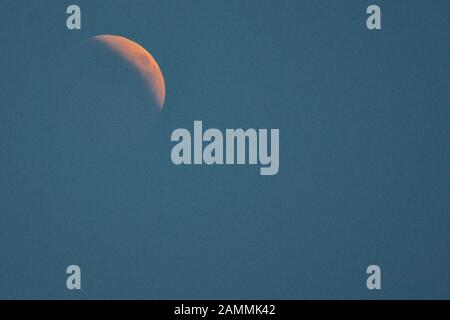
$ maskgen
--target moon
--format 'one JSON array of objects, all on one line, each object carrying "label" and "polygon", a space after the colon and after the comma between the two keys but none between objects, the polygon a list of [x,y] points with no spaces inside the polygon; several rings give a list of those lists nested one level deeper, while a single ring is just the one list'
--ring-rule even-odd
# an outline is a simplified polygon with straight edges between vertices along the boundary
[{"label": "moon", "polygon": [[163,109],[165,98],[165,83],[163,75],[159,66],[154,58],[147,50],[137,43],[122,36],[114,35],[98,35],[88,39],[93,42],[101,44],[121,58],[139,74],[149,92],[154,104],[159,111]]}]

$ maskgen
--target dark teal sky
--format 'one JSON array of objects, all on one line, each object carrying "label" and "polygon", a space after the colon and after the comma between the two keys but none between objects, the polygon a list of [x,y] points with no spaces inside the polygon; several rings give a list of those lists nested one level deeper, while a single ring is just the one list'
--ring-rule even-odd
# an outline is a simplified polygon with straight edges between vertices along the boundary
[{"label": "dark teal sky", "polygon": [[[82,9],[82,31],[68,31],[65,26],[66,8],[73,1],[1,1],[0,9],[0,298],[84,298],[207,299],[398,298],[449,298],[450,278],[450,166],[450,89],[450,3],[446,1],[133,1],[75,1]],[[192,130],[193,120],[202,120],[205,128],[280,128],[280,172],[274,176],[260,176],[256,166],[174,166],[170,159],[170,132],[183,126]],[[86,86],[82,79],[66,70],[78,68],[80,62],[70,58],[73,49],[84,39],[97,34],[118,34],[139,42],[157,59],[166,80],[166,104],[159,120],[154,119],[125,76]],[[365,25],[367,5],[377,3],[382,9],[382,31],[368,31]],[[76,264],[82,268],[82,291],[73,292],[66,290],[66,266]],[[369,264],[378,264],[382,271],[382,291],[367,291],[365,270]]]}]

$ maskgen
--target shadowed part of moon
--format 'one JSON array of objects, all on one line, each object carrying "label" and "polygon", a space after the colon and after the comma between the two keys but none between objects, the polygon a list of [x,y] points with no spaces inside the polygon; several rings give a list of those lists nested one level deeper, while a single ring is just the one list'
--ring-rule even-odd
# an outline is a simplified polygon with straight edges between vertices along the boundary
[{"label": "shadowed part of moon", "polygon": [[151,54],[138,44],[124,37],[115,35],[99,35],[91,38],[88,40],[102,44],[122,58],[138,72],[151,94],[154,103],[159,109],[163,108],[165,97],[165,84],[163,76],[159,66]]}]

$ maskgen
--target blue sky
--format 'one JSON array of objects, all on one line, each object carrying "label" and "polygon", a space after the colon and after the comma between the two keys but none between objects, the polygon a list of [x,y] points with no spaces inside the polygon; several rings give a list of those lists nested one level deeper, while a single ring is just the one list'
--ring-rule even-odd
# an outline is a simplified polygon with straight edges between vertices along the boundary
[{"label": "blue sky", "polygon": [[[3,1],[0,7],[0,165],[0,298],[187,298],[231,299],[252,298],[294,299],[309,298],[448,298],[450,199],[449,101],[450,46],[448,39],[450,4],[446,1],[377,1],[382,10],[382,31],[368,31],[365,26],[367,1],[78,1],[82,11],[82,31],[68,31],[65,26],[67,1]],[[253,166],[174,166],[170,159],[170,133],[177,128],[192,128],[193,120],[202,120],[205,128],[280,128],[280,171],[276,176],[262,177]],[[82,66],[83,62],[70,58],[80,41],[96,34],[118,34],[135,40],[155,56],[166,80],[166,103],[160,119],[152,118],[131,80],[126,75],[86,84],[82,75],[68,72]],[[383,290],[370,293],[365,286],[367,265],[381,265]],[[67,291],[65,268],[76,263],[82,268],[82,291]]]}]

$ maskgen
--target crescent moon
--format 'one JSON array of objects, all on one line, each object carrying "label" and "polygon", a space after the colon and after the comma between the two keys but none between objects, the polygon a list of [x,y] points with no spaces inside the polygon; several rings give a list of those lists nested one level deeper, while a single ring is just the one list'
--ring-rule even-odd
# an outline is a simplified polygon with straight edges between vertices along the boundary
[{"label": "crescent moon", "polygon": [[165,99],[165,83],[163,75],[159,66],[154,58],[147,50],[137,43],[124,37],[116,35],[99,35],[91,38],[92,41],[101,43],[122,58],[137,71],[143,80],[159,110],[162,110]]}]

